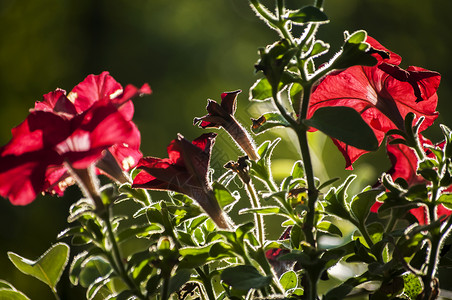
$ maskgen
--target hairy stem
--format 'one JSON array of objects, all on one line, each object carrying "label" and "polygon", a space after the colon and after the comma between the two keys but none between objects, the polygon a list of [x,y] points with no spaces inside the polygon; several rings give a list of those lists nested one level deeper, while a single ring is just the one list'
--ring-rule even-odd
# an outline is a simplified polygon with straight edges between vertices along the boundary
[{"label": "hairy stem", "polygon": [[140,299],[146,299],[146,297],[142,294],[140,290],[135,283],[128,275],[124,265],[122,259],[119,249],[112,227],[110,220],[110,216],[109,209],[107,209],[104,219],[107,229],[107,236],[111,245],[112,255],[113,260],[115,267],[114,269],[118,272],[118,274],[123,280],[131,291]]},{"label": "hairy stem", "polygon": [[[263,246],[265,241],[265,231],[263,217],[261,214],[255,213],[254,214],[256,226],[256,230],[257,238],[261,246]],[[260,205],[258,197],[254,186],[251,181],[250,182],[245,184],[245,189],[250,199],[251,204],[252,208],[260,208]]]},{"label": "hairy stem", "polygon": [[[205,272],[199,267],[195,269],[197,270],[196,271],[200,277],[202,281],[203,285],[202,290],[201,292],[206,294],[207,299],[211,300],[215,300],[216,299],[212,284],[211,285],[211,280],[209,276],[207,276]],[[204,268],[208,268],[207,264]],[[208,274],[208,270],[206,270],[207,272]]]}]

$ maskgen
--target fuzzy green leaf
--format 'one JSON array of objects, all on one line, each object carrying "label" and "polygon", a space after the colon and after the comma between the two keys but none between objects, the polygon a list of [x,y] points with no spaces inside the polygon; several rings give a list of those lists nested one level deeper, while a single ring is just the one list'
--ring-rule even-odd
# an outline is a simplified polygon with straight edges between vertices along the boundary
[{"label": "fuzzy green leaf", "polygon": [[40,257],[35,261],[24,258],[12,252],[8,252],[8,256],[11,261],[21,272],[34,277],[45,283],[53,290],[54,290],[68,261],[69,255],[69,246],[63,243],[57,243],[49,249]]},{"label": "fuzzy green leaf", "polygon": [[264,113],[262,116],[257,119],[252,119],[253,124],[251,128],[254,134],[259,134],[269,129],[276,127],[289,127],[290,125],[288,122],[280,113],[276,112],[267,112],[269,113]]},{"label": "fuzzy green leaf", "polygon": [[290,289],[296,288],[297,286],[298,281],[296,273],[294,271],[290,270],[282,275],[279,281],[281,285],[284,289],[286,291]]},{"label": "fuzzy green leaf", "polygon": [[305,125],[316,128],[329,136],[345,143],[351,146],[368,151],[375,151],[378,147],[378,141],[372,129],[364,121],[358,112],[356,112],[353,108],[342,106],[333,106],[331,107],[322,107],[315,111],[314,115],[309,119],[302,121]]},{"label": "fuzzy green leaf", "polygon": [[221,279],[226,283],[236,289],[240,290],[259,289],[269,285],[272,279],[271,276],[265,276],[261,275],[255,267],[248,265],[241,265],[239,266],[231,267],[224,269],[221,275]]},{"label": "fuzzy green leaf", "polygon": [[286,19],[290,20],[294,23],[298,24],[313,23],[325,23],[329,21],[328,18],[324,12],[318,8],[314,6],[305,6],[298,10],[290,12],[286,18]]}]

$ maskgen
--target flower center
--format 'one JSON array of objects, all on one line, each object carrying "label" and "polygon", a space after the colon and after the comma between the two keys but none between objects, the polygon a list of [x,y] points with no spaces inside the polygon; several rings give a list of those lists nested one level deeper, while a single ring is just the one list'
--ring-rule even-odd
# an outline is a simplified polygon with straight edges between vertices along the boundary
[{"label": "flower center", "polygon": [[84,132],[68,137],[67,139],[60,143],[55,147],[57,152],[61,154],[69,152],[81,152],[90,150],[91,145],[89,132]]}]

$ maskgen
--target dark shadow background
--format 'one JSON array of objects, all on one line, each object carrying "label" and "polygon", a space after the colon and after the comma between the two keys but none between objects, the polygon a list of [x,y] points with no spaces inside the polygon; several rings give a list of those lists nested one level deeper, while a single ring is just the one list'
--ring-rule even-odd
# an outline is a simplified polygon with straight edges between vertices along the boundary
[{"label": "dark shadow background", "polygon": [[[219,100],[221,92],[242,89],[243,93],[239,97],[239,119],[249,127],[249,116],[258,117],[257,109],[247,101],[248,89],[258,77],[254,73],[253,66],[257,59],[257,49],[275,41],[277,35],[255,17],[245,0],[182,0],[178,1],[158,0],[0,0],[0,145],[7,143],[10,138],[10,129],[22,122],[29,110],[42,95],[59,87],[69,91],[89,74],[108,70],[114,78],[124,86],[129,83],[140,85],[147,81],[153,89],[153,95],[135,101],[136,110],[135,121],[143,134],[142,150],[145,155],[166,157],[166,145],[180,132],[191,140],[203,132],[191,125],[193,117],[205,115],[206,98]],[[394,0],[352,0],[330,1],[326,0],[325,11],[332,21],[320,29],[319,36],[331,44],[330,58],[343,42],[343,32],[364,29],[384,45],[403,57],[402,67],[415,65],[440,72],[443,80],[438,92],[440,117],[437,122],[452,126],[452,87],[450,54],[452,21],[450,16],[452,1],[446,0],[428,1]],[[64,198],[41,197],[27,207],[14,207],[6,199],[0,199],[0,278],[9,281],[33,299],[49,299],[53,297],[46,286],[16,270],[7,258],[7,251],[12,251],[34,260],[55,242],[56,235],[65,228],[68,208],[78,195],[78,190],[72,187]],[[320,146],[319,155],[334,165],[328,173],[319,176],[345,176],[343,159],[328,142]],[[238,151],[221,131],[216,146],[215,168],[219,173],[222,164],[230,159],[235,159]],[[290,141],[277,150],[278,161],[274,164],[280,173],[287,172],[297,154]],[[66,273],[58,287],[62,299],[80,299],[82,294],[76,289],[69,289]],[[439,128],[429,129],[429,137],[436,141],[441,138]],[[365,159],[358,164],[357,171],[362,170],[372,172]],[[377,155],[383,169],[389,166],[381,150]],[[307,6],[311,1],[289,1],[290,6],[297,2]],[[258,143],[266,138],[258,136]]]}]

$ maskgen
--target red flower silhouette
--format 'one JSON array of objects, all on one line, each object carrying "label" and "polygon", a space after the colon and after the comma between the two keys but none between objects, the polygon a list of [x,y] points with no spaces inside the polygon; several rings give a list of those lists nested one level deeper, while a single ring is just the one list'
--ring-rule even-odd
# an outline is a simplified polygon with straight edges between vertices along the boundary
[{"label": "red flower silhouette", "polygon": [[[418,158],[413,150],[407,146],[400,144],[393,145],[389,144],[387,146],[387,152],[393,167],[387,172],[394,180],[398,178],[402,178],[406,180],[409,186],[412,186],[418,184],[426,183],[426,180],[421,176],[416,173],[418,164]],[[413,214],[421,225],[426,224],[428,219],[426,206],[420,206],[409,211]],[[441,204],[437,206],[437,217],[444,215],[449,216],[452,212]],[[419,135],[420,140],[423,145],[428,145],[433,146],[432,142],[421,135]],[[371,212],[377,212],[382,203],[377,201],[371,208]],[[427,148],[424,148],[429,157],[433,158],[434,154],[430,152]],[[439,147],[443,147],[443,143],[436,146]],[[446,191],[451,191],[452,187],[449,187]]]},{"label": "red flower silhouette", "polygon": [[215,197],[208,177],[208,173],[212,148],[215,141],[216,133],[206,133],[191,142],[187,140],[179,134],[176,139],[171,142],[167,148],[168,158],[143,157],[136,167],[142,170],[135,178],[133,184],[133,188],[143,188],[153,190],[167,190],[182,193],[194,199],[217,224],[220,228],[228,228],[228,224]]},{"label": "red flower silhouette", "polygon": [[[308,119],[319,107],[330,106],[350,106],[360,113],[365,122],[372,128],[379,142],[382,142],[387,131],[391,129],[404,129],[404,119],[408,112],[416,113],[416,120],[422,116],[426,117],[420,128],[420,132],[430,126],[437,117],[436,107],[437,103],[437,96],[436,92],[440,81],[440,74],[417,67],[409,67],[406,71],[399,67],[401,60],[400,56],[388,50],[372,38],[368,36],[367,41],[374,49],[390,52],[390,58],[384,59],[374,54],[379,61],[376,66],[371,67],[361,66],[354,66],[342,71],[334,72],[324,78],[312,92],[308,114]],[[352,169],[352,163],[367,151],[355,148],[333,139],[333,141],[345,157],[347,169]]]},{"label": "red flower silhouette", "polygon": [[[140,90],[130,85],[123,92],[121,86],[105,72],[99,75],[90,75],[67,96],[64,90],[58,89],[43,96],[43,101],[37,102],[24,122],[12,130],[12,139],[8,144],[0,148],[0,195],[8,197],[13,204],[24,205],[32,202],[38,193],[47,192],[62,194],[66,186],[72,184],[74,180],[69,177],[68,167],[76,169],[86,169],[104,156],[106,149],[110,152],[125,170],[136,164],[141,156],[139,151],[140,135],[138,130],[131,120],[133,113],[133,104],[129,101],[132,96],[151,92],[149,86],[145,84]],[[92,101],[87,104],[86,99]]]}]

